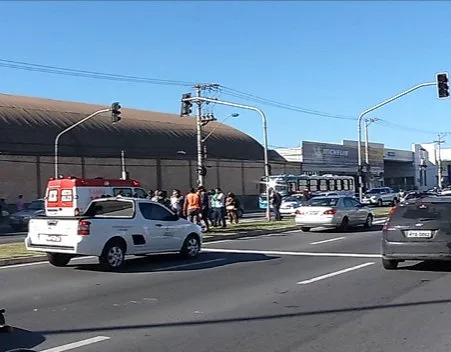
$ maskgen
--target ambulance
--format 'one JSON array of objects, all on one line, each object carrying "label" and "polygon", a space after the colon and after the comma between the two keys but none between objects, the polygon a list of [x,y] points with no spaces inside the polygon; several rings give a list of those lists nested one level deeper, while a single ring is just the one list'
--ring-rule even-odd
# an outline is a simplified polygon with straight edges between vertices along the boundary
[{"label": "ambulance", "polygon": [[90,179],[78,178],[71,176],[71,177],[55,179],[50,177],[47,186],[45,200],[45,212],[46,216],[77,216],[82,214],[92,200],[100,198],[121,196],[125,197],[142,198],[147,198],[147,193],[136,180],[113,179],[106,179],[100,178]]}]

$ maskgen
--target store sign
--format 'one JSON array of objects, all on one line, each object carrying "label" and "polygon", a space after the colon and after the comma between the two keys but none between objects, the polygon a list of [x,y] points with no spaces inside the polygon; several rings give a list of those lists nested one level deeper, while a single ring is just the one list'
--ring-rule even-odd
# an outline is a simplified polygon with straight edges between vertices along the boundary
[{"label": "store sign", "polygon": [[345,167],[349,166],[354,170],[356,169],[357,161],[357,148],[327,143],[323,143],[307,142],[303,141],[302,146],[302,153],[303,163],[315,166],[337,167],[338,168],[342,166]]}]

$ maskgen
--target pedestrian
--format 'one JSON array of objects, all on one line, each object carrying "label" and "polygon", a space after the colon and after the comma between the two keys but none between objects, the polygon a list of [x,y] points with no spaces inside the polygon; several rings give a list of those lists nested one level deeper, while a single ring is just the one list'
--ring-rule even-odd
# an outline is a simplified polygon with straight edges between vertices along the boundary
[{"label": "pedestrian", "polygon": [[221,189],[220,188],[216,188],[215,193],[212,198],[212,206],[214,214],[214,217],[213,226],[221,226],[221,224],[224,229],[226,226],[226,222],[225,218],[226,214],[225,207],[225,196]]},{"label": "pedestrian", "polygon": [[194,188],[191,188],[188,194],[186,195],[184,203],[184,214],[187,218],[190,221],[197,224],[199,223],[199,218],[201,206],[201,203],[199,195],[196,192]]},{"label": "pedestrian", "polygon": [[226,209],[229,221],[231,224],[234,223],[238,224],[238,204],[237,199],[234,193],[232,192],[228,192],[225,205],[226,205]]},{"label": "pedestrian", "polygon": [[199,186],[197,190],[199,192],[197,192],[200,198],[201,205],[200,214],[200,220],[204,222],[205,227],[205,231],[208,232],[210,231],[209,220],[210,207],[208,194],[206,190],[203,186]]},{"label": "pedestrian", "polygon": [[20,211],[25,210],[25,206],[23,198],[23,195],[19,195],[18,198],[18,200],[16,204],[17,210],[18,211]]},{"label": "pedestrian", "polygon": [[275,217],[275,220],[278,221],[282,220],[282,217],[280,212],[280,208],[282,200],[282,198],[280,194],[272,188],[270,188],[269,191],[270,196],[270,200]]},{"label": "pedestrian", "polygon": [[183,210],[184,202],[184,198],[179,189],[174,189],[172,193],[172,195],[170,199],[170,207],[178,216],[182,218],[184,217]]}]

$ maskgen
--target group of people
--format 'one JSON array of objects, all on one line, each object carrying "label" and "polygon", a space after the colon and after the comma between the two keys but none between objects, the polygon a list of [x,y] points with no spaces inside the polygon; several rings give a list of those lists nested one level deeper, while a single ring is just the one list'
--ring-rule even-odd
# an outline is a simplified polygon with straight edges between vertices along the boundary
[{"label": "group of people", "polygon": [[214,190],[207,191],[202,185],[196,189],[192,188],[185,196],[177,189],[173,190],[172,194],[169,198],[166,192],[161,190],[149,191],[149,198],[153,201],[160,203],[171,209],[180,217],[188,219],[189,221],[205,226],[205,231],[209,232],[211,227],[226,227],[226,217],[232,223],[239,223],[238,210],[240,206],[239,200],[234,193],[230,192],[225,195],[219,187]]}]

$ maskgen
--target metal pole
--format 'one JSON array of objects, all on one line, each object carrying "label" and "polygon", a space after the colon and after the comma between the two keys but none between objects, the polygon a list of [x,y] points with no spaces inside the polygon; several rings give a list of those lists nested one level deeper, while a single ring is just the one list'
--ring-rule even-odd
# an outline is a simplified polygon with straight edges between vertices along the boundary
[{"label": "metal pole", "polygon": [[[198,186],[203,186],[204,181],[201,172],[203,168],[203,155],[202,144],[203,146],[202,137],[202,101],[198,100],[197,103],[197,113],[196,117],[197,137],[197,172],[198,178],[197,182]],[[201,97],[201,93],[202,87],[200,86],[195,86],[197,99]]]},{"label": "metal pole", "polygon": [[72,125],[60,132],[56,137],[54,143],[54,174],[55,178],[58,178],[58,145],[60,137],[67,132],[68,132],[79,125],[96,116],[102,113],[112,111],[112,110],[113,109],[109,108],[107,109],[103,109],[95,112]]},{"label": "metal pole", "polygon": [[415,86],[407,90],[384,101],[364,111],[359,115],[357,123],[358,131],[358,162],[359,178],[358,176],[359,182],[359,198],[362,202],[363,191],[362,186],[362,177],[361,173],[362,165],[362,157],[361,153],[362,135],[361,131],[362,127],[362,120],[364,116],[373,111],[391,102],[420,88],[428,86],[434,86],[438,83],[434,82],[429,82],[427,83],[423,83]]},{"label": "metal pole", "polygon": [[442,139],[443,137],[439,133],[438,138],[438,186],[440,190],[442,187],[442,171],[441,154],[441,144],[443,143]]},{"label": "metal pole", "polygon": [[369,162],[369,144],[368,131],[369,121],[367,118],[365,121],[365,155],[366,171],[365,176],[366,174],[365,181],[365,187],[368,188],[368,182]]},{"label": "metal pole", "polygon": [[[216,99],[207,98],[201,97],[191,97],[193,98],[183,99],[185,101],[198,101],[209,102],[239,108],[256,111],[260,114],[262,120],[263,130],[263,135],[264,157],[264,169],[266,188],[267,195],[269,196],[268,192],[269,186],[269,165],[268,150],[267,119],[265,113],[260,109],[256,107],[252,106],[223,101]],[[269,197],[268,199],[266,211],[266,218],[270,221],[270,210]]]},{"label": "metal pole", "polygon": [[122,179],[125,180],[127,179],[127,175],[125,161],[125,151],[123,150],[121,150],[121,169]]}]

